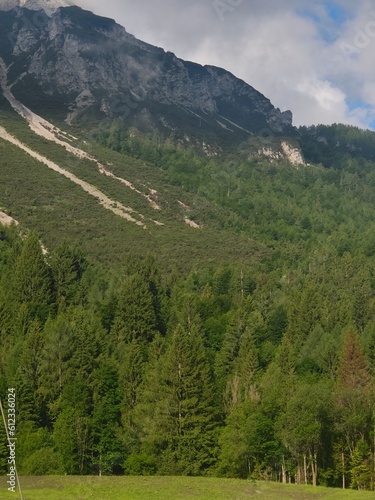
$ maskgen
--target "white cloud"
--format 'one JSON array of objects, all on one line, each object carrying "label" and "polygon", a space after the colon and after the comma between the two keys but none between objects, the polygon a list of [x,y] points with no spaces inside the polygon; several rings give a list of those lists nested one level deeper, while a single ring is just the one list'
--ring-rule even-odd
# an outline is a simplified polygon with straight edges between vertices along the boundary
[{"label": "white cloud", "polygon": [[[101,15],[113,17],[131,33],[148,42],[174,52],[180,57],[201,63],[221,66],[241,78],[271,99],[275,106],[293,111],[295,124],[332,123],[337,121],[363,126],[369,125],[375,118],[372,114],[375,104],[374,84],[375,80],[375,5],[369,0],[335,0],[348,12],[347,20],[338,22],[330,16],[327,7],[329,2],[321,0],[309,5],[303,0],[242,0],[222,0],[230,7],[220,16],[213,0],[190,0],[186,2],[178,0],[121,0],[77,0],[78,4]],[[345,52],[343,44],[351,45],[357,51],[351,58]],[[361,32],[364,37],[361,44]]]}]

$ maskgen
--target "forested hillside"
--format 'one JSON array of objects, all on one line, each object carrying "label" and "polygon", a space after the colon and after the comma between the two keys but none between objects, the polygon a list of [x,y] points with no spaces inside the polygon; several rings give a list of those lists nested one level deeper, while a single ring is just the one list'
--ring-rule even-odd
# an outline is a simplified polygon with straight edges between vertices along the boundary
[{"label": "forested hillside", "polygon": [[[275,158],[265,157],[261,151],[277,151],[282,137],[252,137],[229,152],[208,156],[182,144],[177,136],[126,130],[122,121],[104,122],[82,134],[82,124],[74,129],[79,147],[84,147],[96,158],[105,158],[116,176],[129,178],[139,192],[129,191],[97,172],[92,161],[75,159],[56,144],[35,137],[20,120],[6,110],[7,128],[26,145],[125,204],[130,204],[152,220],[156,211],[137,195],[146,184],[157,188],[159,208],[156,217],[165,225],[143,229],[110,213],[71,184],[12,145],[1,141],[2,204],[22,224],[0,230],[0,392],[3,398],[8,387],[15,387],[17,396],[17,463],[20,474],[124,474],[211,475],[373,489],[375,480],[375,263],[375,181],[371,150],[373,134],[342,126],[301,129],[293,141],[300,145],[308,163],[295,167],[274,152]],[[6,435],[1,431],[0,464],[2,473],[7,471]],[[337,134],[345,144],[356,144],[357,155],[336,144]]]},{"label": "forested hillside", "polygon": [[[128,256],[127,264],[113,272],[91,265],[78,249],[63,245],[44,256],[36,233],[21,239],[15,227],[0,231],[0,276],[1,394],[14,385],[17,395],[18,466],[20,474],[122,474],[215,475],[315,483],[371,490],[374,485],[374,441],[375,297],[374,264],[371,252],[336,248],[327,241],[324,247],[306,256],[293,266],[239,266],[234,262],[228,265],[197,268],[187,273],[163,273],[152,255],[142,258]],[[1,430],[0,465],[6,473],[6,439]]]}]

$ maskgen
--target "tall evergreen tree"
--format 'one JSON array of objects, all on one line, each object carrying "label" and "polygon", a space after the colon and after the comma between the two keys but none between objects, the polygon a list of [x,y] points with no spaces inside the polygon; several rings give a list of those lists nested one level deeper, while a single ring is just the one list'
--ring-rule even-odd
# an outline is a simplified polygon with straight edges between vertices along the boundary
[{"label": "tall evergreen tree", "polygon": [[139,274],[143,276],[149,288],[152,298],[154,312],[156,317],[157,329],[160,333],[164,334],[166,333],[167,315],[167,305],[168,301],[162,278],[153,255],[148,254],[144,260],[139,270]]},{"label": "tall evergreen tree", "polygon": [[172,334],[166,352],[160,359],[161,366],[158,393],[154,395],[156,405],[154,412],[157,428],[153,428],[153,432],[148,432],[144,438],[145,443],[162,453],[159,472],[166,473],[183,473],[191,475],[202,474],[213,465],[216,451],[215,436],[215,408],[213,404],[213,389],[201,331],[192,325],[190,331],[186,330],[179,324]]},{"label": "tall evergreen tree", "polygon": [[71,304],[76,303],[80,298],[80,288],[79,290],[80,281],[88,265],[86,260],[81,252],[70,247],[65,243],[55,251],[51,257],[51,263],[56,291],[56,300],[59,310],[63,310]]},{"label": "tall evergreen tree", "polygon": [[144,276],[137,273],[127,279],[119,298],[117,311],[112,331],[118,341],[124,341],[128,343],[135,339],[140,339],[143,341],[151,341],[156,333],[158,326],[158,320],[154,305],[155,299],[152,294],[149,286]]},{"label": "tall evergreen tree", "polygon": [[120,471],[124,456],[120,439],[120,391],[118,385],[118,376],[116,368],[108,361],[104,361],[94,374],[93,393],[92,434],[93,466],[98,469],[99,475],[105,474],[109,474]]},{"label": "tall evergreen tree", "polygon": [[49,318],[46,323],[44,329],[45,338],[43,352],[42,351],[41,370],[42,374],[40,391],[48,404],[52,419],[56,413],[61,403],[60,399],[64,388],[68,380],[69,374],[69,363],[73,355],[73,347],[74,343],[72,326],[68,319],[65,315],[61,314],[54,319]]},{"label": "tall evergreen tree", "polygon": [[82,377],[86,379],[86,381],[91,380],[93,372],[97,365],[97,359],[101,351],[105,349],[106,340],[106,335],[99,318],[90,310],[85,309],[81,307],[76,307],[71,312],[70,323],[70,327],[72,334],[71,350],[72,354],[68,364],[70,374],[74,376],[78,374]]},{"label": "tall evergreen tree", "polygon": [[247,315],[241,310],[233,319],[229,324],[226,332],[221,350],[217,354],[215,362],[215,372],[217,383],[217,385],[222,396],[224,396],[226,389],[226,385],[228,377],[233,371],[234,363],[239,353],[242,337],[250,334],[247,321]]},{"label": "tall evergreen tree", "polygon": [[42,372],[41,368],[42,364],[42,354],[44,346],[44,335],[39,320],[35,319],[30,326],[21,345],[20,360],[17,372],[18,412],[18,419],[22,422],[32,422],[36,425],[41,425],[45,422],[46,414],[45,416],[44,400],[40,390],[42,382],[41,376]]},{"label": "tall evergreen tree", "polygon": [[36,233],[31,232],[26,239],[23,245],[22,250],[15,263],[13,282],[14,296],[18,302],[27,304],[30,313],[32,317],[36,316],[45,321],[52,310],[55,299],[55,292],[52,277],[51,269],[47,264],[39,241]]}]

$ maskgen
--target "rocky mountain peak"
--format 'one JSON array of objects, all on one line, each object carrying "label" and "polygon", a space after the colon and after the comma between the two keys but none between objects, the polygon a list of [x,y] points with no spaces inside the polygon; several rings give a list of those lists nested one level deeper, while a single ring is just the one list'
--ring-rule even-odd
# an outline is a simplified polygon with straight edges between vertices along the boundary
[{"label": "rocky mountain peak", "polygon": [[43,10],[49,15],[52,15],[55,11],[61,7],[65,7],[73,5],[73,2],[66,0],[0,0],[0,10],[7,11],[11,10],[18,7],[36,11]]},{"label": "rocky mountain peak", "polygon": [[[268,99],[248,84],[224,69],[185,61],[168,52],[137,39],[112,20],[97,16],[76,6],[70,6],[67,0],[4,0],[0,14],[0,56],[8,68],[8,82],[14,94],[31,109],[41,110],[41,106],[49,113],[51,108],[56,115],[56,102],[60,102],[58,112],[69,124],[87,113],[97,117],[122,118],[127,125],[147,130],[161,129],[166,133],[179,133],[190,137],[207,135],[230,139],[236,138],[242,140],[252,134],[268,129],[273,135],[288,132],[292,127],[292,116],[290,110],[283,113],[274,107]],[[49,16],[35,21],[29,10],[42,10]]]}]

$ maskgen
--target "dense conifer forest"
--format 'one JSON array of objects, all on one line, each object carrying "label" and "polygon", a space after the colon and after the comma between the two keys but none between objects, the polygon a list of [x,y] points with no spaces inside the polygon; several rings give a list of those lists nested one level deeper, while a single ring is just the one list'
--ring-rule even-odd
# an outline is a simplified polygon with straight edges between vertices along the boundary
[{"label": "dense conifer forest", "polygon": [[[1,355],[0,392],[5,395],[7,387],[15,387],[17,395],[18,467],[22,475],[61,474],[210,475],[374,489],[375,453],[374,373],[375,369],[375,270],[370,248],[353,251],[327,244],[293,265],[280,266],[280,251],[273,266],[271,258],[253,265],[216,265],[166,273],[151,254],[143,258],[129,255],[126,264],[115,270],[91,264],[78,248],[64,243],[45,255],[35,231],[21,237],[16,227],[0,229],[0,342]],[[1,429],[0,472],[6,473],[6,437]]]}]

